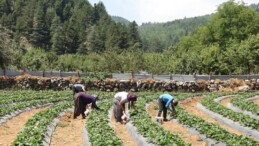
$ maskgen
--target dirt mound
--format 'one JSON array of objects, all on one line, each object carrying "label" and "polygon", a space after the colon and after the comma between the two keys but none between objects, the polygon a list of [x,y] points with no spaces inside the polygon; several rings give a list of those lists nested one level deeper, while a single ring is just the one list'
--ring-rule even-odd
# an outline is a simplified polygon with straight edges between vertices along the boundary
[{"label": "dirt mound", "polygon": [[237,78],[232,78],[226,81],[227,87],[224,87],[223,89],[223,87],[218,90],[221,92],[232,92],[244,90],[245,87],[246,89],[246,84],[244,80],[236,79]]},{"label": "dirt mound", "polygon": [[245,81],[243,80],[238,79],[234,78],[232,78],[228,80],[227,83],[228,83],[230,88],[234,89],[241,86],[245,85]]},{"label": "dirt mound", "polygon": [[203,91],[207,90],[208,81],[202,80],[198,80],[197,82],[199,89]]},{"label": "dirt mound", "polygon": [[72,118],[72,112],[69,112],[67,113],[60,118],[60,121],[65,122],[71,122]]}]

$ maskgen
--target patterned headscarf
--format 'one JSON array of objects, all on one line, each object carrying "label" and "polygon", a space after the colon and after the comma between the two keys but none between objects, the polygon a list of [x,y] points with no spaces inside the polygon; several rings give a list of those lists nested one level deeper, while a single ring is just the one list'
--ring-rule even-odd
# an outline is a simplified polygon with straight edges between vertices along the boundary
[{"label": "patterned headscarf", "polygon": [[127,97],[129,101],[136,101],[137,100],[137,96],[136,95],[132,93],[128,93]]}]

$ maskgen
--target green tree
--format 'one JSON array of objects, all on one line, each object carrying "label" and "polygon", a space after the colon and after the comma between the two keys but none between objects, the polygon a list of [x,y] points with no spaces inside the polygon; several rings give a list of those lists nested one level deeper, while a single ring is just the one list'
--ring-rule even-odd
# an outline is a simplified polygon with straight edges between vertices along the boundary
[{"label": "green tree", "polygon": [[217,46],[211,45],[213,46],[210,46],[205,49],[204,49],[200,52],[201,54],[201,61],[200,63],[202,64],[202,68],[204,72],[204,73],[211,74],[213,72],[217,72],[219,68],[218,67],[219,63],[218,65],[218,60],[220,53],[220,48]]},{"label": "green tree", "polygon": [[255,73],[255,68],[258,68],[259,60],[259,34],[255,35],[251,35],[248,39],[241,42],[240,45],[237,49],[238,60],[237,61],[240,67],[245,68],[242,70],[246,71],[243,73],[249,74],[253,72]]},{"label": "green tree", "polygon": [[49,31],[46,24],[45,19],[44,8],[43,1],[39,1],[36,8],[36,12],[33,19],[33,25],[32,32],[30,40],[33,43],[34,47],[48,48],[49,43]]},{"label": "green tree", "polygon": [[123,56],[118,54],[116,50],[107,50],[102,53],[102,59],[100,61],[100,68],[104,69],[102,70],[104,71],[112,73],[113,72],[118,72],[122,71],[122,67],[123,65],[121,61],[123,57]]},{"label": "green tree", "polygon": [[52,22],[51,29],[50,27],[51,31],[51,37],[52,35],[51,42],[51,50],[55,52],[58,55],[64,54],[66,50],[65,45],[65,35],[62,25],[58,16],[55,16]]},{"label": "green tree", "polygon": [[133,22],[129,24],[128,29],[128,39],[130,46],[138,46],[136,47],[140,48],[142,47],[142,43],[138,32],[138,26],[136,22],[134,20]]},{"label": "green tree", "polygon": [[0,3],[0,16],[3,16],[4,14],[8,14],[7,15],[11,13],[12,13],[12,4],[11,0],[1,0]]},{"label": "green tree", "polygon": [[121,60],[123,64],[123,70],[127,72],[128,71],[132,73],[132,78],[134,78],[134,74],[141,70],[144,66],[144,62],[143,51],[139,49],[133,49],[135,50],[128,51],[124,51],[121,55],[123,56]]},{"label": "green tree", "polygon": [[162,53],[145,53],[144,58],[145,66],[146,64],[145,69],[146,71],[152,74],[152,79],[154,74],[160,74],[164,73],[166,65],[165,63],[170,60],[165,60],[165,59]]},{"label": "green tree", "polygon": [[73,13],[73,14],[69,20],[67,24],[68,24],[66,28],[65,27],[66,45],[65,43],[66,47],[66,53],[76,53],[77,51],[78,46],[79,48],[79,34],[78,36],[79,29],[77,23],[78,19],[77,21],[76,13]]},{"label": "green tree", "polygon": [[11,56],[10,51],[11,53],[10,48],[11,50],[10,45],[11,44],[10,35],[7,33],[9,32],[0,25],[0,35],[1,33],[0,38],[0,68],[5,69],[6,69],[9,64],[11,60]]},{"label": "green tree", "polygon": [[21,63],[22,61],[23,66],[23,70],[28,70],[32,71],[45,70],[45,68],[44,64],[46,64],[48,59],[47,60],[47,55],[45,51],[39,48],[35,48],[30,50],[23,56]]},{"label": "green tree", "polygon": [[89,30],[86,40],[83,45],[79,48],[78,53],[83,54],[87,54],[95,52],[96,53],[100,53],[104,51],[105,50],[104,39],[105,38],[103,34],[99,31],[98,30],[99,27],[97,26],[92,26]]},{"label": "green tree", "polygon": [[103,57],[101,56],[103,55],[97,54],[99,53],[91,52],[93,53],[88,53],[90,54],[85,57],[83,57],[88,59],[85,59],[84,64],[84,70],[86,70],[92,72],[98,72],[98,71],[102,72],[104,70],[99,66],[103,66],[101,65],[100,64]]},{"label": "green tree", "polygon": [[[221,4],[218,8],[218,12],[212,17],[212,21],[209,23],[208,27],[212,30],[210,34],[211,35],[215,38],[216,43],[218,43],[220,48],[223,49],[230,45],[231,45],[232,42],[239,42],[239,43],[243,40],[247,39],[249,35],[253,34],[257,34],[259,31],[259,14],[254,10],[244,5],[244,3],[239,4],[231,0],[225,3]],[[214,42],[210,42],[208,43],[212,43]],[[206,37],[208,36],[203,36]]]}]

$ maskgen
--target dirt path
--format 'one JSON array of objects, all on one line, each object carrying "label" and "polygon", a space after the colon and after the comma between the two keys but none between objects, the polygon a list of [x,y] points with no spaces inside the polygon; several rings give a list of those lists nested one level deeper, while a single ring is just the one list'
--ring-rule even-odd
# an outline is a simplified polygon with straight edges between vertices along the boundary
[{"label": "dirt path", "polygon": [[115,121],[114,115],[112,113],[111,122],[111,123],[117,137],[122,140],[123,146],[137,146],[137,145],[134,140],[129,133],[126,127],[124,127],[126,126],[120,123]]},{"label": "dirt path", "polygon": [[234,97],[235,96],[231,97],[225,98],[219,101],[219,103],[226,107],[227,107],[227,104],[231,102],[231,101]]},{"label": "dirt path", "polygon": [[184,111],[186,111],[191,114],[203,119],[203,120],[207,120],[206,121],[214,124],[217,125],[222,128],[225,129],[231,133],[233,133],[239,135],[245,135],[243,134],[237,130],[230,127],[219,122],[212,118],[207,114],[199,110],[196,106],[200,101],[201,97],[199,98],[189,98],[181,102],[180,101],[180,106],[186,110]]},{"label": "dirt path", "polygon": [[17,136],[18,132],[22,130],[24,126],[25,123],[34,115],[39,112],[48,108],[49,107],[45,107],[43,108],[33,109],[29,111],[25,112],[22,113],[15,117],[14,117],[6,122],[0,125],[0,146],[10,146],[13,141],[14,141]]},{"label": "dirt path", "polygon": [[259,99],[256,99],[251,101],[255,103],[255,104],[259,105]]},{"label": "dirt path", "polygon": [[72,112],[69,112],[59,118],[60,121],[59,122],[52,136],[51,143],[50,145],[53,146],[82,146],[83,144],[83,137],[82,139],[83,131],[83,127],[85,127],[85,120],[80,117],[82,116],[77,117],[77,119],[73,119],[72,116]]},{"label": "dirt path", "polygon": [[[164,122],[161,126],[165,129],[175,134],[178,134],[185,142],[189,143],[193,146],[206,146],[206,142],[202,141],[199,137],[198,135],[189,133],[188,129],[184,128],[182,125],[175,122],[167,121],[169,122]],[[155,110],[154,106],[157,105],[157,102],[154,102],[150,104],[147,109],[148,114],[151,116],[154,121],[156,120],[155,118],[157,115],[157,110]]]}]

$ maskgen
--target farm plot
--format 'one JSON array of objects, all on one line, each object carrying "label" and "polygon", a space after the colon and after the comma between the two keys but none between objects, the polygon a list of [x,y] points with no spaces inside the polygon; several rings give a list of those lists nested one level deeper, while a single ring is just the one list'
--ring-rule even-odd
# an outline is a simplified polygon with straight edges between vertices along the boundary
[{"label": "farm plot", "polygon": [[259,105],[259,99],[254,99],[256,100],[252,100],[252,102],[258,105]]},{"label": "farm plot", "polygon": [[[234,134],[232,134],[227,131],[226,130],[204,120],[191,114],[186,112],[185,110],[180,107],[176,108],[178,109],[179,114],[178,118],[177,118],[179,122],[190,127],[194,128],[200,132],[201,133],[206,135],[206,137],[208,137],[217,141],[219,141],[215,143],[221,142],[224,143],[228,145],[253,145],[259,145],[257,144],[259,143],[254,140],[247,137],[241,136]],[[154,99],[154,96],[150,97],[152,96],[148,97],[146,96],[144,103],[144,104],[153,100],[157,98],[157,95]],[[179,96],[177,98],[181,100],[186,99],[186,97],[177,95]],[[145,119],[147,119],[146,116]]]},{"label": "farm plot", "polygon": [[51,138],[51,146],[62,146],[60,145],[67,146],[74,146],[83,145],[83,139],[82,134],[83,136],[83,130],[85,122],[85,121],[80,118],[74,119],[72,117],[73,113],[72,112],[68,112],[59,118],[59,121],[55,129]]},{"label": "farm plot", "polygon": [[[194,146],[205,146],[208,144],[204,141],[196,134],[189,132],[187,128],[183,127],[182,125],[177,122],[173,122],[173,121],[171,122],[164,122],[161,126],[165,129],[173,133],[175,133],[179,135],[182,139],[188,143],[189,143]],[[153,102],[148,105],[147,110],[148,114],[151,116],[153,121],[157,120],[156,119],[155,117],[157,116],[157,102]]]},{"label": "farm plot", "polygon": [[137,146],[137,144],[131,136],[127,129],[127,127],[125,125],[115,121],[114,114],[112,113],[112,109],[110,109],[109,117],[111,126],[115,132],[115,133],[120,140],[121,138],[123,146]]},{"label": "farm plot", "polygon": [[199,101],[204,97],[198,97],[194,98],[189,98],[182,101],[181,101],[179,106],[184,109],[184,110],[190,114],[192,114],[192,115],[202,119],[210,123],[212,123],[226,130],[231,133],[239,135],[241,135],[243,134],[239,131],[226,125],[221,123],[218,121],[214,119],[209,115],[205,113],[197,108],[197,104],[201,102]]},{"label": "farm plot", "polygon": [[13,142],[17,135],[19,131],[21,131],[28,119],[32,117],[35,114],[41,111],[46,109],[47,107],[43,108],[33,109],[32,110],[25,112],[24,112],[17,116],[12,118],[12,119],[0,125],[0,145],[6,146],[11,144]]},{"label": "farm plot", "polygon": [[13,143],[17,137],[17,135],[24,131],[26,123],[34,117],[32,116],[39,114],[39,113],[49,109],[54,104],[59,102],[63,102],[68,100],[68,92],[62,92],[44,91],[40,91],[22,90],[18,90],[16,91],[6,91],[0,92],[0,132],[1,130],[0,137],[0,143],[3,145],[11,145],[12,141]]},{"label": "farm plot", "polygon": [[259,120],[250,117],[250,116],[235,112],[230,109],[227,108],[213,100],[219,97],[218,95],[211,95],[204,98],[201,101],[201,103],[205,106],[212,111],[217,113],[223,116],[224,117],[228,118],[239,123],[243,126],[249,127],[253,129],[258,130],[259,128]]},{"label": "farm plot", "polygon": [[[177,99],[181,101],[177,108],[178,114],[176,121],[170,121],[162,125],[157,124],[154,119],[156,115],[157,111],[151,103],[162,93],[144,92],[140,92],[136,93],[139,97],[136,104],[137,110],[130,110],[129,113],[131,120],[128,125],[117,125],[109,112],[113,104],[113,92],[92,92],[92,94],[97,94],[102,99],[97,103],[101,110],[92,110],[85,120],[80,119],[71,119],[72,112],[63,110],[73,107],[73,103],[71,99],[71,93],[66,91],[62,92],[54,92],[46,91],[41,94],[33,91],[17,91],[16,95],[11,97],[16,100],[10,100],[9,93],[5,91],[0,93],[0,112],[2,115],[0,118],[13,115],[18,117],[25,113],[27,117],[21,124],[20,132],[9,141],[14,145],[42,145],[44,144],[53,146],[58,145],[126,145],[126,143],[133,145],[141,145],[132,134],[132,132],[142,138],[147,145],[155,146],[156,145],[206,145],[208,139],[214,140],[214,144],[231,145],[259,145],[258,141],[247,137],[232,128],[233,131],[221,126],[224,124],[217,123],[208,118],[203,118],[197,114],[198,109],[194,109],[192,103],[200,103],[204,98],[191,98],[194,96],[202,97],[202,94],[173,93]],[[31,114],[27,113],[23,109],[46,103],[53,103],[46,108],[33,112],[30,108]],[[212,101],[215,99],[210,96],[217,97],[219,94],[206,93],[203,97]],[[7,122],[11,122],[15,117],[5,119],[7,120],[3,123],[0,123],[0,127]],[[195,129],[197,133],[191,133],[188,129]],[[21,110],[19,114],[14,115],[14,112]],[[37,95],[34,100],[33,96],[32,93]],[[131,133],[128,128],[131,123]],[[206,138],[200,136],[203,134]],[[23,97],[17,95],[25,95]],[[151,106],[145,106],[149,104]],[[40,102],[34,103],[36,101]]]}]

